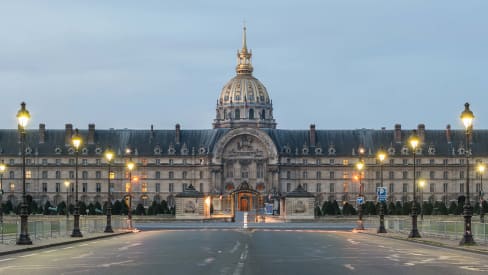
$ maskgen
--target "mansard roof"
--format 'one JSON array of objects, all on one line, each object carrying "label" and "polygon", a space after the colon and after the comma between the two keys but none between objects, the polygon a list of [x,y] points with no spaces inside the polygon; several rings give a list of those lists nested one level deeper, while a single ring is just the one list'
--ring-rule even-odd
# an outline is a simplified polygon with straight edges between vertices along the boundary
[{"label": "mansard roof", "polygon": [[[413,131],[407,130],[376,130],[368,129],[346,130],[315,130],[315,147],[310,137],[311,130],[260,129],[270,136],[275,144],[280,155],[285,156],[317,156],[344,157],[357,155],[358,146],[364,147],[367,155],[373,155],[381,148],[396,156],[409,156],[411,153],[406,145],[407,140]],[[81,148],[86,148],[88,155],[99,154],[109,146],[118,154],[122,154],[126,148],[131,148],[135,154],[148,156],[155,155],[204,155],[211,154],[215,145],[230,129],[223,128],[195,130],[136,130],[124,129],[94,130],[94,141],[90,145],[87,140],[89,130],[79,130],[85,141]],[[445,130],[424,130],[420,156],[451,156],[462,155],[466,143],[464,130],[450,130],[448,135]],[[47,129],[44,133],[44,142],[40,142],[40,130],[27,130],[26,147],[34,155],[64,155],[69,154],[70,146],[65,144],[66,130],[53,130]],[[19,135],[17,130],[0,130],[0,155],[20,156]],[[473,156],[488,156],[488,130],[474,130],[471,146]]]}]

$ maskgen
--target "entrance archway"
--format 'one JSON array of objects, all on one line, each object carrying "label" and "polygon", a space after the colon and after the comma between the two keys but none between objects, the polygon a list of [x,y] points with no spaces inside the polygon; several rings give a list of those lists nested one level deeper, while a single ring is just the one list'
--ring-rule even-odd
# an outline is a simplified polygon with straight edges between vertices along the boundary
[{"label": "entrance archway", "polygon": [[249,198],[246,194],[245,196],[241,196],[239,200],[239,211],[243,211],[245,212],[249,211]]}]

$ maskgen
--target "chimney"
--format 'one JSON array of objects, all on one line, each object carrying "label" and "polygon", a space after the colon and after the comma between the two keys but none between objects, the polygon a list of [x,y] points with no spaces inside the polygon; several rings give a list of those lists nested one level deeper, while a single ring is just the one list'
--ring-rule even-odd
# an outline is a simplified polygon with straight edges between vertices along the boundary
[{"label": "chimney", "polygon": [[73,133],[73,128],[72,124],[66,124],[65,127],[65,145],[69,145],[71,144],[71,140]]},{"label": "chimney", "polygon": [[95,144],[95,124],[89,124],[88,127],[88,133],[87,144]]},{"label": "chimney", "polygon": [[401,124],[395,124],[394,140],[396,143],[400,143],[402,142],[401,133]]},{"label": "chimney", "polygon": [[45,124],[41,123],[40,125],[39,123],[39,144],[41,144],[45,143]]},{"label": "chimney", "polygon": [[425,124],[418,124],[418,130],[417,128],[419,137],[421,143],[424,143],[425,139]]},{"label": "chimney", "polygon": [[448,144],[452,143],[451,142],[451,126],[449,123],[446,127],[446,139]]},{"label": "chimney", "polygon": [[309,143],[311,147],[315,147],[316,145],[316,137],[315,124],[311,124],[310,126],[309,135]]},{"label": "chimney", "polygon": [[151,144],[154,138],[154,129],[152,124],[151,123],[150,130],[150,136],[149,138]]},{"label": "chimney", "polygon": [[180,144],[181,133],[180,132],[180,124],[176,124],[175,129],[175,142],[176,144]]}]

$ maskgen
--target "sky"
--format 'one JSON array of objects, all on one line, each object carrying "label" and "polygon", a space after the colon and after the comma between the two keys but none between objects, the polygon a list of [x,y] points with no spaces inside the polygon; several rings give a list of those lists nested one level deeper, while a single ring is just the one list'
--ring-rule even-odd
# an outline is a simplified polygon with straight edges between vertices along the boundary
[{"label": "sky", "polygon": [[215,115],[215,107],[222,88],[235,75],[236,51],[240,49],[243,23],[247,28],[247,44],[253,53],[254,76],[265,85],[273,101],[274,115],[280,129],[307,129],[312,122],[319,129],[393,129],[395,124],[401,124],[403,129],[414,129],[421,122],[429,129],[444,129],[448,123],[455,129],[463,128],[459,118],[466,102],[470,102],[475,116],[475,129],[488,129],[488,15],[488,1],[422,0],[312,0],[290,1],[281,0],[137,1],[108,0],[100,1],[43,1],[1,0],[0,8],[0,129],[16,129],[15,115],[24,100],[32,116],[29,128],[37,128],[40,123],[45,123],[47,129],[63,129],[69,122],[76,128],[85,129],[93,122],[97,129],[149,129],[152,124],[155,129],[173,129],[177,122],[184,129],[210,129]]}]

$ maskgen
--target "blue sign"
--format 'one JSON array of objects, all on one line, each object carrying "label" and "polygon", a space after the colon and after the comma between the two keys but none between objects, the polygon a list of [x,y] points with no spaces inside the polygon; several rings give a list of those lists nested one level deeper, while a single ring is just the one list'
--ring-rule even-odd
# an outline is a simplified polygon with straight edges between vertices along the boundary
[{"label": "blue sign", "polygon": [[385,202],[387,198],[387,188],[385,187],[377,187],[377,195],[378,201],[383,202]]},{"label": "blue sign", "polygon": [[357,201],[356,199],[357,204],[363,204],[364,202],[364,197],[357,197]]}]

